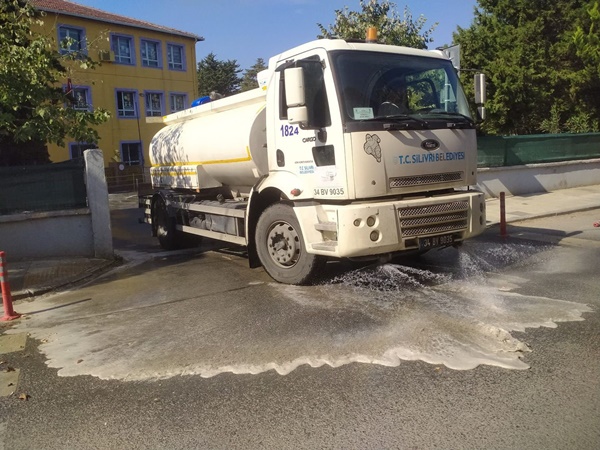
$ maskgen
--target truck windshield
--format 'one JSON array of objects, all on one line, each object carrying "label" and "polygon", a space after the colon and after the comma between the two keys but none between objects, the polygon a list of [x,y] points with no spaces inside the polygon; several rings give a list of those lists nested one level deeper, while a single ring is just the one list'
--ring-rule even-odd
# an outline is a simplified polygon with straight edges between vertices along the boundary
[{"label": "truck windshield", "polygon": [[352,51],[332,52],[332,62],[341,101],[342,113],[345,123],[397,119],[401,119],[417,125],[424,120],[434,125],[437,118],[441,121],[450,119],[472,124],[469,108],[455,70],[449,60],[417,56],[374,52]]}]

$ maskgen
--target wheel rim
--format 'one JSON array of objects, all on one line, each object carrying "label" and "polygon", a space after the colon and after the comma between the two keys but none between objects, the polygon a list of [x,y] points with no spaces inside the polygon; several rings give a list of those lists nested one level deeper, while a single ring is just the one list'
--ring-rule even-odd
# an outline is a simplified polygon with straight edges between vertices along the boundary
[{"label": "wheel rim", "polygon": [[300,239],[296,230],[289,224],[285,222],[278,222],[271,226],[267,235],[267,245],[269,254],[274,263],[283,268],[289,268],[295,265],[298,261],[300,257]]}]

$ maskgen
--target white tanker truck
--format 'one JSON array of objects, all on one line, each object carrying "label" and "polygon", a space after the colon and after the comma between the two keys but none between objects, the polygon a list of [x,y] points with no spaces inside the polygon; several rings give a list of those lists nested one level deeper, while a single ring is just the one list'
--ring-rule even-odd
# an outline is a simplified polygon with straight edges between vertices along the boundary
[{"label": "white tanker truck", "polygon": [[195,235],[247,246],[250,267],[262,266],[273,279],[283,283],[308,284],[328,258],[384,257],[401,251],[422,251],[457,244],[482,232],[486,227],[484,194],[472,188],[476,183],[476,137],[475,124],[452,62],[440,52],[362,42],[323,39],[305,44],[269,59],[268,69],[259,74],[259,88],[162,117],[166,126],[157,133],[150,144],[152,193],[140,197],[140,206],[145,207],[145,220],[164,249],[183,248]]}]

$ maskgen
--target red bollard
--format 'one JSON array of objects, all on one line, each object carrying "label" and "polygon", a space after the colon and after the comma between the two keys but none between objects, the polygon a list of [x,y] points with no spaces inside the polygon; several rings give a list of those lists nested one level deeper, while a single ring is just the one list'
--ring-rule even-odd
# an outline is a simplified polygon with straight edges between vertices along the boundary
[{"label": "red bollard", "polygon": [[505,238],[508,236],[507,233],[506,220],[505,199],[505,192],[500,192],[500,233],[501,237]]},{"label": "red bollard", "polygon": [[0,320],[1,321],[8,321],[16,319],[22,316],[13,310],[12,300],[8,278],[8,271],[6,265],[5,252],[0,251],[0,280],[2,295],[4,312],[4,316]]}]

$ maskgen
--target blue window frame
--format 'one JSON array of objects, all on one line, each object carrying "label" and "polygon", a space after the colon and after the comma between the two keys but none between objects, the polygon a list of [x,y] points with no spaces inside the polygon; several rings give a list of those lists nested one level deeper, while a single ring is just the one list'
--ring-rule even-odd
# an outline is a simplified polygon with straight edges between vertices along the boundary
[{"label": "blue window frame", "polygon": [[143,67],[162,68],[162,49],[161,42],[159,41],[142,38],[140,40],[140,45],[141,63]]},{"label": "blue window frame", "polygon": [[69,145],[69,149],[70,159],[74,159],[83,157],[83,152],[88,149],[94,149],[98,148],[97,144],[76,142],[70,142]]},{"label": "blue window frame", "polygon": [[168,69],[171,70],[186,71],[185,48],[182,44],[167,43],[167,53]]},{"label": "blue window frame", "polygon": [[85,29],[83,28],[70,25],[60,24],[57,28],[59,47],[59,52],[62,54],[76,53],[86,55],[87,53],[86,36]]},{"label": "blue window frame", "polygon": [[115,63],[130,65],[136,65],[134,42],[133,36],[111,33],[111,48],[114,53],[115,57]]},{"label": "blue window frame", "polygon": [[137,165],[143,165],[143,156],[142,145],[140,141],[121,141],[120,145],[121,161],[124,165],[130,166]]},{"label": "blue window frame", "polygon": [[138,97],[138,91],[129,89],[115,89],[117,117],[120,118],[138,118],[139,116],[137,97]]},{"label": "blue window frame", "polygon": [[91,88],[88,86],[72,86],[71,93],[67,92],[68,86],[63,84],[63,89],[67,95],[67,96],[70,101],[66,106],[72,107],[74,109],[82,111],[92,111]]},{"label": "blue window frame", "polygon": [[170,111],[171,113],[183,110],[188,107],[188,97],[186,93],[171,92],[169,95],[170,103]]},{"label": "blue window frame", "polygon": [[164,95],[163,92],[157,91],[144,91],[145,103],[145,109],[147,117],[160,117],[165,115]]}]

